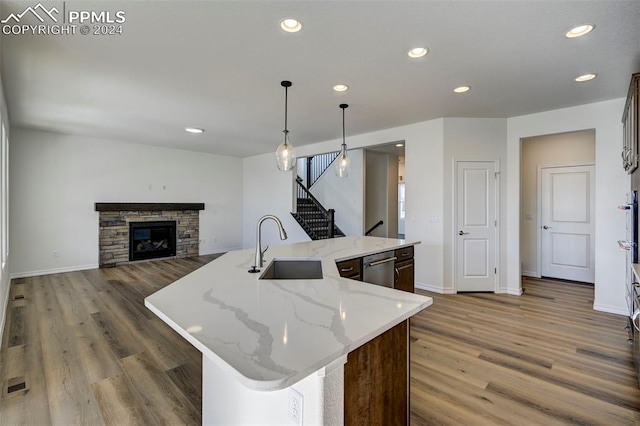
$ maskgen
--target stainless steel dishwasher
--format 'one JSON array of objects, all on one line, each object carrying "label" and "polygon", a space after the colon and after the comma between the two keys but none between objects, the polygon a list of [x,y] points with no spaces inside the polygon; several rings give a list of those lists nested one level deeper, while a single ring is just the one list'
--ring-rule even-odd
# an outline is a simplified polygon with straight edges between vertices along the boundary
[{"label": "stainless steel dishwasher", "polygon": [[363,280],[364,282],[393,288],[395,280],[395,270],[394,263],[397,258],[394,255],[394,251],[388,251],[367,256],[363,258]]}]

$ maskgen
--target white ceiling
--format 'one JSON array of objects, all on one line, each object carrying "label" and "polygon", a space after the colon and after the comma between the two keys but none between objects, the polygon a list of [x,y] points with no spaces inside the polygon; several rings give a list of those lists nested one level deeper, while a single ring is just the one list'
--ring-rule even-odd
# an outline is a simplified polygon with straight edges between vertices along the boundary
[{"label": "white ceiling", "polygon": [[[244,157],[276,150],[283,129],[284,79],[294,82],[289,91],[289,128],[292,142],[299,146],[341,137],[341,102],[351,105],[346,111],[347,144],[349,136],[441,117],[510,117],[626,96],[631,73],[640,71],[640,1],[472,1],[138,1],[134,2],[94,1],[41,2],[46,6],[56,5],[67,10],[126,11],[123,36],[2,35],[0,41],[3,80],[12,126]],[[582,22],[596,24],[596,30],[580,39],[566,39],[563,33]],[[278,24],[283,17],[295,17],[303,22],[303,30],[295,35],[282,32]],[[2,20],[11,12],[19,13],[38,1],[0,2]],[[431,53],[418,60],[410,60],[405,53],[414,46],[427,46]],[[574,77],[590,72],[599,74],[592,82],[574,83]],[[184,126],[197,126],[207,129],[201,136],[184,133]],[[459,85],[471,85],[471,92],[458,96],[451,91]],[[332,92],[333,84],[348,83],[350,90],[343,93]]]}]

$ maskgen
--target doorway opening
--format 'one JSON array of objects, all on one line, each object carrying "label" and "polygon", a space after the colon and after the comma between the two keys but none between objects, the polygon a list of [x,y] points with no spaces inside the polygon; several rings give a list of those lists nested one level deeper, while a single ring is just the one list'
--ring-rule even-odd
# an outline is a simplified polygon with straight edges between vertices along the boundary
[{"label": "doorway opening", "polygon": [[525,138],[521,140],[521,206],[520,235],[521,267],[522,275],[537,278],[545,277],[593,283],[595,267],[594,244],[595,217],[594,213],[595,197],[594,185],[595,177],[595,129]]},{"label": "doorway opening", "polygon": [[364,235],[404,239],[405,235],[405,169],[404,165],[405,149],[403,140],[378,146],[368,147],[364,150],[365,164],[365,179],[364,190],[365,194],[364,213]]}]

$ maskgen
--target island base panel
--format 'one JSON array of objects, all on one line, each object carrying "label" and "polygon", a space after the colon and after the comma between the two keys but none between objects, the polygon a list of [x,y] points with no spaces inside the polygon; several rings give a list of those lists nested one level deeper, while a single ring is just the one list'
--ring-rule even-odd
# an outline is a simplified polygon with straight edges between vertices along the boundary
[{"label": "island base panel", "polygon": [[347,363],[344,367],[345,381],[344,397],[345,425],[408,425],[409,415],[409,379],[408,320],[406,320],[357,349],[348,354]]}]

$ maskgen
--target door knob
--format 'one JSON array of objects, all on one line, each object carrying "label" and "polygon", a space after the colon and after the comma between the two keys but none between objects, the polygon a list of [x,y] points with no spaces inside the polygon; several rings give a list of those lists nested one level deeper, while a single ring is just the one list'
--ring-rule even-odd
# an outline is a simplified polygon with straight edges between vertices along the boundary
[{"label": "door knob", "polygon": [[552,229],[552,227],[544,225],[543,228],[545,230]]},{"label": "door knob", "polygon": [[468,233],[461,230],[460,230],[458,234],[458,235],[462,236],[463,235],[469,234]]}]

